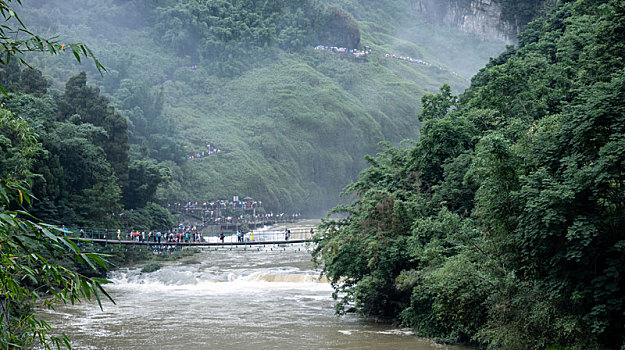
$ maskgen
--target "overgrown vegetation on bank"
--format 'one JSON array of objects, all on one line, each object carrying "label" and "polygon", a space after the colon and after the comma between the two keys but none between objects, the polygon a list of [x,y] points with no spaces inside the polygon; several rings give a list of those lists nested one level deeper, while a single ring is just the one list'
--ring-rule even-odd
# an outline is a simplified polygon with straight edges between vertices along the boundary
[{"label": "overgrown vegetation on bank", "polygon": [[610,0],[594,1],[562,1],[556,10],[530,24],[521,36],[519,44],[492,61],[472,79],[471,89],[456,98],[445,85],[439,94],[424,96],[420,139],[410,149],[390,148],[369,159],[370,165],[346,191],[359,198],[350,205],[337,207],[334,211],[348,214],[347,218],[325,222],[325,235],[315,253],[340,296],[338,311],[352,304],[365,314],[391,316],[416,329],[420,335],[496,349],[621,349],[625,344],[625,75],[625,4],[621,1]]}]

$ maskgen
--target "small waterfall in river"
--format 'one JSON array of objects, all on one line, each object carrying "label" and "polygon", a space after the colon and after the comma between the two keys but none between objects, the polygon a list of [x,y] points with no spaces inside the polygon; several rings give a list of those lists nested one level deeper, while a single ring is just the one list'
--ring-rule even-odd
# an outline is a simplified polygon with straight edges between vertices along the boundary
[{"label": "small waterfall in river", "polygon": [[204,251],[182,260],[165,264],[156,272],[142,273],[141,266],[119,269],[108,274],[114,284],[106,286],[116,304],[105,302],[101,311],[95,302],[57,307],[55,311],[41,310],[40,315],[54,327],[63,331],[71,338],[75,349],[284,349],[406,349],[429,350],[442,348],[430,341],[415,337],[409,329],[401,329],[388,324],[381,324],[366,320],[356,315],[337,317],[334,313],[331,285],[312,267],[310,255],[305,250],[291,245],[281,250],[265,251]]}]

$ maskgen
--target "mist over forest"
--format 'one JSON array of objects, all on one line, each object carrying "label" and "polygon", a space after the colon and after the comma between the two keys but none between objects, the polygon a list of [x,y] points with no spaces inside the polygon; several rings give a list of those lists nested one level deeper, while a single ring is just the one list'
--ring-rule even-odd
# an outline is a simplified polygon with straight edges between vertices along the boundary
[{"label": "mist over forest", "polygon": [[[120,115],[128,120],[129,162],[146,161],[168,174],[167,180],[159,183],[152,197],[138,202],[169,203],[183,201],[200,201],[249,196],[262,201],[268,210],[321,215],[339,201],[339,192],[367,166],[363,156],[379,152],[378,142],[385,141],[397,146],[401,140],[418,138],[420,99],[424,94],[435,92],[446,81],[459,93],[468,86],[468,78],[491,57],[504,49],[503,42],[480,40],[474,36],[428,24],[408,1],[346,3],[315,1],[236,2],[154,1],[30,1],[24,3],[23,19],[33,31],[69,42],[81,41],[88,45],[107,70],[100,75],[91,64],[78,64],[66,57],[28,56],[29,62],[42,72],[48,83],[50,96],[62,94],[69,79],[82,71],[87,71],[87,86],[96,86]],[[363,60],[351,59],[346,55],[314,50],[317,45],[345,47],[352,49],[370,47],[373,53]],[[386,53],[420,59],[431,65],[414,64],[379,56]],[[192,155],[205,151],[208,144],[222,151],[211,157],[188,159]],[[137,206],[132,200],[124,203],[127,210]]]}]

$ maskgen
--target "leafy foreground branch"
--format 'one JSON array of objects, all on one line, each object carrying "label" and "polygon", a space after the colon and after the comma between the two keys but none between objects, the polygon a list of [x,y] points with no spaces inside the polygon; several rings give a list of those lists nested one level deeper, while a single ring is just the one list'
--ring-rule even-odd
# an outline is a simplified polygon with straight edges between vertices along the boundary
[{"label": "leafy foreground branch", "polygon": [[61,43],[57,40],[39,36],[33,33],[25,26],[17,12],[14,11],[11,5],[16,3],[21,6],[21,0],[0,0],[0,16],[4,23],[0,25],[0,64],[7,65],[14,56],[22,65],[29,66],[20,54],[27,52],[48,52],[53,55],[65,52],[71,52],[75,59],[79,62],[85,57],[91,59],[94,63],[99,71],[105,71],[105,69],[96,58],[88,46],[82,43]]},{"label": "leafy foreground branch", "polygon": [[51,327],[44,321],[37,319],[30,306],[39,301],[46,307],[50,308],[59,303],[74,303],[86,299],[96,299],[102,308],[101,297],[113,301],[102,286],[110,281],[101,278],[89,277],[60,265],[56,261],[72,259],[81,265],[87,265],[96,270],[96,265],[106,269],[106,262],[102,255],[81,252],[75,243],[63,237],[63,232],[54,226],[39,223],[24,209],[31,205],[32,196],[26,179],[30,177],[29,166],[29,157],[37,153],[39,146],[30,127],[3,109],[0,114],[0,140],[4,145],[12,145],[19,157],[4,160],[2,165],[4,178],[0,179],[0,349],[23,348],[38,344],[47,349],[65,347],[72,348],[66,335],[56,336],[50,334]]}]

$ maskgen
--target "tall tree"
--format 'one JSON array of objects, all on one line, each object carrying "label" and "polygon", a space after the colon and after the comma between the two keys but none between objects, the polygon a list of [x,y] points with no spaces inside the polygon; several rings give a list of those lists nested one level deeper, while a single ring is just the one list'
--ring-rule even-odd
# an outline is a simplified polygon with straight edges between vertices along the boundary
[{"label": "tall tree", "polygon": [[133,161],[130,166],[130,176],[129,185],[124,196],[124,200],[127,208],[137,208],[145,206],[147,202],[154,201],[154,197],[158,186],[170,176],[169,168],[158,164],[151,159]]},{"label": "tall tree", "polygon": [[89,123],[103,128],[106,132],[105,136],[93,140],[95,144],[103,148],[114,172],[119,186],[123,189],[128,185],[128,167],[129,163],[128,148],[128,123],[125,117],[116,112],[106,97],[100,95],[99,88],[87,86],[86,74],[84,71],[69,79],[66,85],[65,93],[59,102],[59,112],[61,121],[70,121],[76,124]]}]

